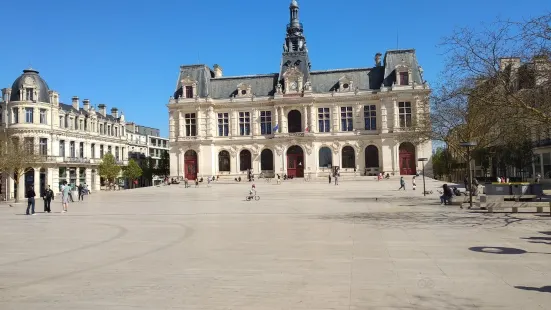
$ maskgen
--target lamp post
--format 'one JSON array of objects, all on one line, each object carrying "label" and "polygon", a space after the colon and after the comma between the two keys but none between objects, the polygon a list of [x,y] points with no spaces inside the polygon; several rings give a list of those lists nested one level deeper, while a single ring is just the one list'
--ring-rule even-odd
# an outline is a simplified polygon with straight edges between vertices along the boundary
[{"label": "lamp post", "polygon": [[425,162],[429,161],[428,160],[428,158],[419,158],[418,161],[424,163],[422,164],[423,166],[423,193],[425,197],[427,193],[427,191],[426,193],[425,176]]},{"label": "lamp post", "polygon": [[469,188],[469,209],[471,209],[473,205],[472,202],[472,182],[471,163],[470,152],[470,148],[476,146],[476,142],[470,142],[462,142],[461,141],[460,146],[468,148],[467,149],[467,158],[468,170],[468,174],[469,184],[468,182]]}]

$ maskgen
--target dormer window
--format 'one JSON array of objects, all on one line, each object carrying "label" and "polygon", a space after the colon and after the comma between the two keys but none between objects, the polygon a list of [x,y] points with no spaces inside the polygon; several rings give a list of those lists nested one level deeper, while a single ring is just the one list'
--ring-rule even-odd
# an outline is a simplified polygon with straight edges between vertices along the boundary
[{"label": "dormer window", "polygon": [[237,87],[237,91],[238,97],[246,97],[251,96],[252,92],[252,88],[251,85],[243,83],[240,83]]},{"label": "dormer window", "polygon": [[400,72],[399,75],[399,85],[409,85],[409,76],[408,72]]},{"label": "dormer window", "polygon": [[186,76],[185,78],[181,80],[182,90],[182,97],[188,99],[194,98],[197,94],[197,81],[193,80],[190,76]]},{"label": "dormer window", "polygon": [[353,82],[348,76],[344,76],[339,79],[339,87],[338,91],[341,92],[346,92],[351,90],[352,88]]},{"label": "dormer window", "polygon": [[395,69],[396,73],[396,84],[402,86],[406,86],[410,85],[411,79],[411,75],[412,73],[410,68],[403,64],[400,64],[402,65],[398,65]]},{"label": "dormer window", "polygon": [[33,101],[34,99],[34,89],[32,88],[26,88],[25,91],[25,99],[28,101]]}]

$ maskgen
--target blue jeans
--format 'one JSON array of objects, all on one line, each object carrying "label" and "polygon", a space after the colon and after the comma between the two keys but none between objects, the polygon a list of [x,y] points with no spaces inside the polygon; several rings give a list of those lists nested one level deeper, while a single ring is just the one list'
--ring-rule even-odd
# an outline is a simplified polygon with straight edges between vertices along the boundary
[{"label": "blue jeans", "polygon": [[449,203],[449,202],[451,198],[450,196],[443,195],[439,198],[441,199],[441,203],[445,204]]},{"label": "blue jeans", "polygon": [[28,199],[28,205],[26,210],[26,214],[29,215],[29,210],[31,207],[32,214],[36,213],[35,212],[35,198],[33,197],[29,198]]}]

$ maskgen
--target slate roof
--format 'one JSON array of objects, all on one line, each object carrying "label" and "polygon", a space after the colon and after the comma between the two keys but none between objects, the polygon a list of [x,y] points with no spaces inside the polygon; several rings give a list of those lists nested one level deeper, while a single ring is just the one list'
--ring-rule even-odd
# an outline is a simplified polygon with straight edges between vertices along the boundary
[{"label": "slate roof", "polygon": [[[356,68],[310,71],[310,79],[313,93],[327,93],[338,88],[339,79],[345,76],[353,81],[353,88],[357,87],[361,90],[379,90],[381,86],[390,87],[396,81],[395,68],[399,65],[404,65],[411,69],[413,82],[420,84],[424,82],[422,78],[419,66],[413,49],[386,51],[382,65],[370,68]],[[238,76],[233,76],[214,78],[214,73],[207,65],[181,66],[174,98],[178,98],[182,93],[181,80],[187,76],[194,80],[198,81],[198,90],[200,98],[209,95],[214,99],[227,99],[237,93],[237,86],[242,83],[251,85],[252,91],[256,96],[273,96],[278,82],[282,77],[277,73],[260,75]]]},{"label": "slate roof", "polygon": [[[91,114],[90,112],[85,110],[82,108],[76,109],[71,105],[69,104],[59,103],[59,107],[64,111],[69,113],[71,112],[77,114],[82,114],[86,116],[90,116]],[[98,119],[104,119],[108,121],[114,122],[118,122],[121,118],[114,118],[112,115],[108,114],[104,117],[101,113],[97,112],[95,112]]]},{"label": "slate roof", "polygon": [[39,89],[38,98],[34,98],[39,102],[50,103],[49,91],[49,87],[45,81],[39,74],[39,72],[33,69],[29,68],[30,69],[23,70],[23,74],[14,81],[12,85],[12,91],[10,101],[19,101],[19,94],[20,90],[24,85],[24,80],[28,77],[32,79]]}]

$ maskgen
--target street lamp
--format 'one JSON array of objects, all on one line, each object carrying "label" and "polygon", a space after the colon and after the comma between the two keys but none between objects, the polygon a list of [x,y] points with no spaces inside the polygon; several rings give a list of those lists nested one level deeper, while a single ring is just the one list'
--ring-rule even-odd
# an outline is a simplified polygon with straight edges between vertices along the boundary
[{"label": "street lamp", "polygon": [[467,149],[467,156],[468,172],[469,184],[468,182],[469,188],[469,209],[471,209],[473,205],[472,202],[472,182],[471,163],[470,152],[470,148],[475,146],[478,144],[475,142],[470,141],[472,142],[462,142],[461,141],[460,146],[468,148]]},{"label": "street lamp", "polygon": [[427,191],[426,193],[425,178],[425,162],[429,161],[428,160],[428,158],[419,158],[418,161],[423,163],[423,193],[425,197],[427,193]]}]

